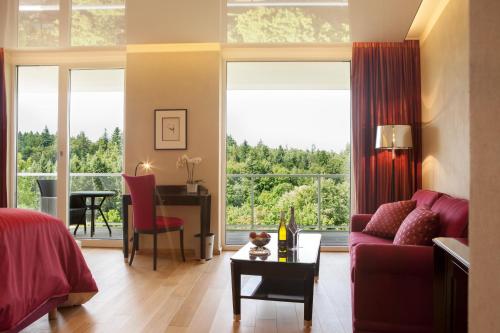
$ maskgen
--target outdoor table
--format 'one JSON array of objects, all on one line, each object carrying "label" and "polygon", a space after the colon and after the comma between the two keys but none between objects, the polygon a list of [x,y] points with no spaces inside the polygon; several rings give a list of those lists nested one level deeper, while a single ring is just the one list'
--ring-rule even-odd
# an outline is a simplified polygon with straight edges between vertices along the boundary
[{"label": "outdoor table", "polygon": [[[75,192],[71,192],[71,196],[80,196],[85,204],[86,209],[91,210],[91,237],[93,237],[95,233],[95,216],[97,210],[101,214],[108,229],[111,238],[111,229],[103,212],[101,208],[106,198],[114,196],[116,193],[113,191],[77,191]],[[87,200],[87,199],[90,199],[90,205]],[[95,199],[101,199],[99,202]]]}]

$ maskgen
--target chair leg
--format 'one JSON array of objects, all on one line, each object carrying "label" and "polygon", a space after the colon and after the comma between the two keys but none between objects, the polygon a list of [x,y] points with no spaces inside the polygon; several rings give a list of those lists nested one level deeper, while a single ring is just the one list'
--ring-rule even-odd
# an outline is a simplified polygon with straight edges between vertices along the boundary
[{"label": "chair leg", "polygon": [[157,266],[157,233],[154,233],[153,236],[153,268],[156,272]]},{"label": "chair leg", "polygon": [[77,224],[76,228],[74,230],[74,235],[76,236],[77,231],[79,226],[79,224]]},{"label": "chair leg", "polygon": [[129,262],[129,266],[131,266],[133,261],[136,249],[136,245],[138,237],[139,237],[138,233],[134,233],[133,238],[132,245],[131,254]]},{"label": "chair leg", "polygon": [[180,246],[182,259],[185,263],[186,260],[185,258],[184,247],[184,234],[183,229],[180,229]]}]

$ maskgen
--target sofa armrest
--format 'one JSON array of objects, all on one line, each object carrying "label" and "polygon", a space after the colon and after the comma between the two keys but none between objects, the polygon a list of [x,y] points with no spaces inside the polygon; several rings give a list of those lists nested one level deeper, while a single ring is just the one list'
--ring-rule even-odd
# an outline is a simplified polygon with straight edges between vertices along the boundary
[{"label": "sofa armrest", "polygon": [[389,244],[365,244],[357,245],[351,248],[352,282],[353,324],[354,331],[365,332],[406,332],[433,333],[433,246],[400,246]]},{"label": "sofa armrest", "polygon": [[370,274],[414,275],[429,277],[433,275],[433,246],[404,246],[389,244],[359,244],[352,249],[354,258],[353,263],[355,274],[365,275]]},{"label": "sofa armrest", "polygon": [[374,214],[353,214],[351,218],[351,227],[350,225],[351,232],[359,232],[363,231],[373,215]]}]

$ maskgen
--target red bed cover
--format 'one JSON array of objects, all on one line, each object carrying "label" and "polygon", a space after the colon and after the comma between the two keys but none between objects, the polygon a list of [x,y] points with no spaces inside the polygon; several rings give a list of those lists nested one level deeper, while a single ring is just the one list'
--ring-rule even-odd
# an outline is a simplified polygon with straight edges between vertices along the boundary
[{"label": "red bed cover", "polygon": [[70,293],[97,293],[97,286],[79,248],[70,233],[61,221],[49,215],[33,211],[20,209],[0,208],[0,332],[7,331],[16,331],[29,324],[30,318],[39,317],[44,313],[37,316],[37,312],[55,302],[59,303],[67,298]]}]

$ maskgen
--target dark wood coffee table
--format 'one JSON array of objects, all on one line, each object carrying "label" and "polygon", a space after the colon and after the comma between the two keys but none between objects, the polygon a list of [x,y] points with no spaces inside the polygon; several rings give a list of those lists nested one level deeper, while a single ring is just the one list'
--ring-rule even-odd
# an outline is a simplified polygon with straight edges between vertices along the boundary
[{"label": "dark wood coffee table", "polygon": [[[299,236],[299,246],[297,251],[288,251],[284,254],[279,254],[277,247],[277,234],[271,234],[272,238],[267,247],[271,253],[267,258],[250,256],[249,251],[253,244],[248,243],[235,254],[231,258],[232,291],[233,299],[233,314],[236,321],[240,320],[242,298],[275,301],[304,303],[304,326],[309,327],[312,323],[313,295],[315,277],[319,277],[320,253],[320,247],[321,235],[304,233]],[[260,278],[251,278],[242,291],[241,286],[241,275],[252,275]]]}]

